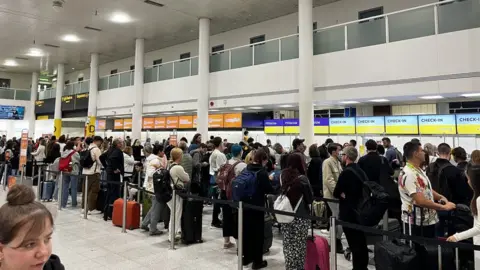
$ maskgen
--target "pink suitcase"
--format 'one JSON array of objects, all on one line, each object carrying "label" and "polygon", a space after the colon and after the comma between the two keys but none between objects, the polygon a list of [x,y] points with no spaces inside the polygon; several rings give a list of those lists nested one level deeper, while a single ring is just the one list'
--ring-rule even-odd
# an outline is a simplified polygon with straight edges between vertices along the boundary
[{"label": "pink suitcase", "polygon": [[329,245],[327,239],[321,236],[313,236],[313,238],[308,236],[307,243],[307,250],[306,254],[305,267],[304,265],[305,270],[330,270],[329,253]]}]

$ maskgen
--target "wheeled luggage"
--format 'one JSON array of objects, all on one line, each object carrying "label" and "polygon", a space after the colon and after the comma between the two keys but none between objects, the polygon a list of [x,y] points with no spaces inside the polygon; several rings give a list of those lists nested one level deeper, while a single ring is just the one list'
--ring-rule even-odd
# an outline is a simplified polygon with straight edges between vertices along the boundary
[{"label": "wheeled luggage", "polygon": [[52,200],[53,195],[55,186],[55,182],[51,181],[45,181],[43,182],[42,183],[42,193],[41,200],[44,201],[48,201]]},{"label": "wheeled luggage", "polygon": [[101,188],[98,193],[96,205],[96,210],[97,210],[103,213],[105,209],[107,194],[107,189],[105,188]]},{"label": "wheeled luggage", "polygon": [[[133,201],[127,201],[126,218],[126,228],[131,230],[136,229],[140,227],[140,203]],[[121,198],[115,201],[113,205],[112,221],[113,225],[121,227],[123,220],[123,199]]]},{"label": "wheeled luggage", "polygon": [[[455,262],[455,258],[454,251],[452,248],[443,247],[435,245],[424,245],[427,254],[427,258],[423,258],[428,261],[428,268],[424,270],[435,270],[439,269],[446,270],[456,270]],[[439,260],[438,256],[439,252],[438,253],[439,248],[441,252],[441,260],[442,266],[440,269],[438,264]]]},{"label": "wheeled luggage", "polygon": [[[329,245],[327,239],[321,236],[314,235],[307,238],[307,247],[305,263],[304,268],[306,270],[330,270],[329,253]],[[381,268],[376,268],[379,269]]]},{"label": "wheeled luggage", "polygon": [[202,223],[203,201],[196,201],[189,199],[185,199],[183,202],[183,211],[181,221],[182,242],[185,244],[202,243]]},{"label": "wheeled luggage", "polygon": [[272,219],[268,219],[270,220],[265,220],[264,225],[264,233],[263,252],[264,254],[269,252],[270,248],[272,247],[273,239],[273,228],[274,220]]}]

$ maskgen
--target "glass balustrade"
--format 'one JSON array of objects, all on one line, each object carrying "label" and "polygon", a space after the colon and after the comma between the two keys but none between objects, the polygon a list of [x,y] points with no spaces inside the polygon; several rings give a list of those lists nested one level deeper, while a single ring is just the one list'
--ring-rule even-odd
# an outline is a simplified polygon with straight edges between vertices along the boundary
[{"label": "glass balustrade", "polygon": [[14,99],[15,97],[15,89],[7,88],[0,88],[0,99]]},{"label": "glass balustrade", "polygon": [[340,26],[319,31],[314,33],[313,39],[314,47],[314,55],[322,54],[327,53],[345,50],[345,27]]},{"label": "glass balustrade", "polygon": [[393,42],[432,35],[436,34],[435,33],[435,26],[434,7],[432,6],[430,7],[394,14],[388,16],[389,34],[389,42]]},{"label": "glass balustrade", "polygon": [[159,81],[173,79],[173,62],[171,62],[163,65],[159,66]]},{"label": "glass balustrade", "polygon": [[30,90],[19,90],[17,89],[16,91],[15,100],[23,100],[25,101],[30,100]]},{"label": "glass balustrade", "polygon": [[191,76],[199,75],[198,74],[198,72],[199,58],[197,57],[191,59],[192,63],[191,68]]},{"label": "glass balustrade", "polygon": [[235,69],[240,68],[251,66],[253,65],[253,51],[252,46],[248,46],[244,47],[238,48],[231,50],[231,69]]},{"label": "glass balustrade", "polygon": [[133,71],[128,71],[130,72],[127,72],[119,74],[120,78],[120,87],[125,87],[133,85],[132,79]]},{"label": "glass balustrade", "polygon": [[280,40],[281,48],[281,61],[285,60],[296,59],[299,57],[299,39],[298,34],[297,36],[293,36],[284,38]]},{"label": "glass balustrade", "polygon": [[456,1],[451,3],[443,4],[438,5],[438,15],[439,33],[446,33],[450,32],[463,30],[480,27],[480,2],[477,0],[468,0],[464,1]]},{"label": "glass balustrade", "polygon": [[359,23],[354,23],[347,25],[348,49],[351,49],[376,45],[386,43],[385,18],[380,18],[376,19]]},{"label": "glass balustrade", "polygon": [[274,62],[278,62],[280,59],[280,47],[279,45],[280,43],[278,39],[277,40],[267,41],[267,42],[255,45],[254,46],[253,51],[254,49],[254,65],[258,65],[268,63]]},{"label": "glass balustrade", "polygon": [[79,93],[87,93],[89,92],[90,82],[91,81],[82,81],[81,83],[80,81],[81,87],[81,89]]},{"label": "glass balustrade", "polygon": [[180,61],[178,62],[174,62],[174,78],[180,78],[190,76],[191,68],[191,60],[189,59],[187,60]]},{"label": "glass balustrade", "polygon": [[215,53],[210,56],[210,72],[216,72],[226,70],[230,69],[229,68],[229,51],[225,51],[223,52]]},{"label": "glass balustrade", "polygon": [[101,77],[103,78],[99,78],[99,85],[98,87],[99,91],[106,90],[108,89],[108,82],[109,78],[107,77]]},{"label": "glass balustrade", "polygon": [[120,87],[119,86],[119,76],[118,74],[114,74],[109,77],[108,84],[108,89],[112,89]]}]

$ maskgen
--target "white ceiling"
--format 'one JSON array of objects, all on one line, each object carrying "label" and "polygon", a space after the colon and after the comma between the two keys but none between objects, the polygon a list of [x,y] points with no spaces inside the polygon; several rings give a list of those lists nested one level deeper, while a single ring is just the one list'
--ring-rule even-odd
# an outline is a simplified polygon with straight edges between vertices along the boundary
[{"label": "white ceiling", "polygon": [[[0,70],[11,72],[30,72],[47,68],[51,73],[57,63],[67,63],[67,69],[81,69],[89,67],[90,53],[95,52],[100,53],[100,64],[129,57],[134,54],[134,38],[146,38],[146,51],[151,51],[198,39],[198,17],[207,17],[211,19],[211,31],[212,35],[297,12],[297,0],[153,0],[166,6],[158,7],[144,3],[144,0],[66,0],[63,10],[57,12],[52,9],[52,0],[1,0],[0,5],[0,41]],[[116,24],[109,21],[110,14],[117,11],[127,12],[133,19],[132,23]],[[34,47],[46,52],[49,56],[44,58],[26,56],[29,49]],[[13,59],[17,57],[27,57],[28,60],[17,60],[19,67],[2,67],[5,59]],[[67,34],[75,34],[82,39],[77,43],[62,42],[61,37]],[[318,6],[340,0],[314,0],[314,6]],[[99,32],[85,29],[85,25],[103,30]],[[60,48],[48,48],[44,44],[60,45]]]}]

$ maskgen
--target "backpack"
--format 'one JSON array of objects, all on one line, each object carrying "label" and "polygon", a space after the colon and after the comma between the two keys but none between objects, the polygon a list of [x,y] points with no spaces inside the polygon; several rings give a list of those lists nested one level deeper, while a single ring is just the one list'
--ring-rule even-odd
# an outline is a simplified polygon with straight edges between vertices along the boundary
[{"label": "backpack", "polygon": [[448,199],[449,199],[449,195],[448,197],[449,192],[448,188],[446,186],[446,181],[445,177],[441,177],[444,169],[449,166],[454,166],[450,163],[449,163],[443,166],[441,166],[436,162],[430,163],[426,170],[426,173],[431,183],[432,187],[432,189],[436,191],[438,193],[443,195]]},{"label": "backpack", "polygon": [[[296,213],[303,199],[303,195],[302,195],[297,204],[293,209],[290,201],[286,194],[283,194],[278,197],[275,201],[274,206],[274,210],[282,211],[294,214],[295,213]],[[276,214],[275,216],[278,223],[289,223],[293,222],[294,218],[293,216],[282,215],[280,214]]]},{"label": "backpack", "polygon": [[399,161],[400,167],[403,163],[403,155],[395,146],[394,151],[395,151],[396,159]]},{"label": "backpack", "polygon": [[251,199],[255,193],[257,188],[257,180],[256,182],[258,172],[254,172],[246,169],[232,181],[232,199],[235,201],[242,201],[246,199]]},{"label": "backpack", "polygon": [[80,164],[82,168],[88,169],[92,167],[94,163],[94,161],[91,156],[91,149],[88,149],[84,150],[79,153],[80,155]]},{"label": "backpack", "polygon": [[173,164],[169,169],[161,168],[154,172],[152,177],[153,179],[153,184],[155,196],[157,201],[160,202],[166,203],[170,201],[172,199],[173,195],[173,189],[171,185],[172,181],[171,182],[170,170],[177,164]]},{"label": "backpack", "polygon": [[70,173],[72,170],[72,156],[77,152],[73,151],[65,158],[61,157],[60,156],[59,163],[59,171]]},{"label": "backpack", "polygon": [[362,178],[356,170],[350,169],[359,179],[363,179],[362,195],[360,201],[358,205],[354,210],[356,213],[357,217],[356,217],[358,224],[365,226],[375,226],[379,224],[388,208],[389,204],[389,195],[382,186],[377,183],[373,181],[369,181],[365,173],[364,172]]},{"label": "backpack", "polygon": [[216,183],[221,190],[226,190],[227,186],[231,184],[232,181],[235,177],[235,173],[234,168],[242,161],[238,161],[233,164],[229,164],[228,162],[221,166],[219,170],[218,171],[216,179],[215,178]]}]

